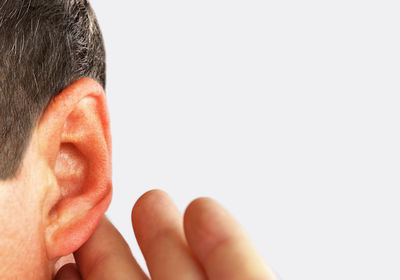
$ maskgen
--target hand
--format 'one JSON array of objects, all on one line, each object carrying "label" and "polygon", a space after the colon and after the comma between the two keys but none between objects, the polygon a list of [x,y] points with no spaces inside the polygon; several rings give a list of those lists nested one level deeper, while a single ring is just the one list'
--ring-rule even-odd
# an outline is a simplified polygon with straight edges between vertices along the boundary
[{"label": "hand", "polygon": [[[213,200],[208,198],[201,198],[194,201],[187,208],[183,218],[167,194],[162,191],[154,190],[143,195],[136,203],[132,212],[132,222],[135,235],[148,267],[152,279],[195,280],[199,279],[232,280],[240,279],[275,280],[271,272],[257,252],[242,228],[232,217],[229,213]],[[136,280],[148,278],[134,259],[126,242],[113,225],[104,217],[93,235],[74,255],[76,263],[63,266],[56,275],[55,280],[62,280],[95,279],[120,280],[125,279]]]}]

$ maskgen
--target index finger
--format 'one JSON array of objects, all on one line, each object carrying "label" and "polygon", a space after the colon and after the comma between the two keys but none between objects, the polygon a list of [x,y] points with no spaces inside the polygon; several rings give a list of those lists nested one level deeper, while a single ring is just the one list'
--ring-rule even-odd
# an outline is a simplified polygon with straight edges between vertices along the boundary
[{"label": "index finger", "polygon": [[128,245],[122,236],[106,217],[103,217],[96,230],[86,243],[74,254],[75,259],[83,279],[87,280],[92,279],[100,280],[105,279],[116,279],[121,280],[125,279],[136,280],[148,279],[148,278],[133,257]]}]

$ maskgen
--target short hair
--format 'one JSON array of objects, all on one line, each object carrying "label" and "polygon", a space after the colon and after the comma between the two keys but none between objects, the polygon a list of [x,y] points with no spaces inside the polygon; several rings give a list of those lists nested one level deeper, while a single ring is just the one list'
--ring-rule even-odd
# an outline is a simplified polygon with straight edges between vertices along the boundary
[{"label": "short hair", "polygon": [[105,89],[105,52],[102,34],[94,13],[89,3],[85,0],[0,0],[0,180],[10,179],[16,176],[31,138],[32,132],[43,112],[52,99],[66,87],[82,77],[87,77],[97,80]]}]

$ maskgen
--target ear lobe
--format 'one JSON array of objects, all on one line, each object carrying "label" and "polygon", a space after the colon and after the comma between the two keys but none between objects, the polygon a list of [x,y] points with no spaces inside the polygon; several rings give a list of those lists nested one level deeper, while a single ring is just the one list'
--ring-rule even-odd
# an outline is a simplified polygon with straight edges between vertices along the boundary
[{"label": "ear lobe", "polygon": [[48,165],[51,183],[44,199],[43,212],[46,244],[48,256],[50,260],[73,253],[87,240],[94,230],[110,203],[112,190],[111,181],[111,140],[109,126],[109,121],[104,92],[101,86],[92,79],[85,78],[76,82],[61,92],[48,107],[38,125],[40,144],[40,153]]}]

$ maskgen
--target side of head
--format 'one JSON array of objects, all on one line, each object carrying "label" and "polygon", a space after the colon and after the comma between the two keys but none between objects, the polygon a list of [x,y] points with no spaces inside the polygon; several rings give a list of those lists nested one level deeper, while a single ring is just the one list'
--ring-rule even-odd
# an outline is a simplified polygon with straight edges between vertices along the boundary
[{"label": "side of head", "polygon": [[102,36],[94,14],[88,2],[84,0],[0,0],[0,229],[0,264],[0,279],[48,279],[51,275],[54,264],[57,259],[73,252],[87,240],[110,203],[112,190],[111,181],[111,139],[107,107],[104,90],[105,84],[105,54]]}]

